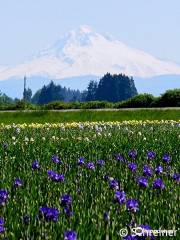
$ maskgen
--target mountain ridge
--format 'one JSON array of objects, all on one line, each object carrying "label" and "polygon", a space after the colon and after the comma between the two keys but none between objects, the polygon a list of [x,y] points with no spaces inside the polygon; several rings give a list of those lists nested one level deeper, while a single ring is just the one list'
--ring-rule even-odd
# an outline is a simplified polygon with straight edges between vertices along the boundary
[{"label": "mountain ridge", "polygon": [[160,60],[145,52],[128,46],[124,43],[118,40],[105,36],[94,31],[88,26],[82,26],[77,29],[71,31],[63,36],[51,46],[38,52],[38,54],[34,56],[26,62],[17,65],[13,67],[8,67],[4,66],[0,67],[0,80],[5,80],[14,77],[22,77],[27,74],[30,77],[36,76],[45,77],[56,79],[60,79],[64,78],[91,75],[101,76],[107,72],[113,73],[123,73],[129,76],[138,77],[151,77],[159,75],[174,74],[180,74],[180,66],[174,63]]}]

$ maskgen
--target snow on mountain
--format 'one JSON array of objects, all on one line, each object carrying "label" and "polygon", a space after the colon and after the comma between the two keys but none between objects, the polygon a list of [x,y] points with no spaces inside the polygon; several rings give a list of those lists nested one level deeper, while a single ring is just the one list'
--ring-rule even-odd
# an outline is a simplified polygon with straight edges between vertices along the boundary
[{"label": "snow on mountain", "polygon": [[79,29],[71,31],[66,35],[61,38],[52,46],[39,52],[36,56],[24,63],[13,67],[5,68],[6,69],[0,67],[0,80],[4,80],[12,78],[22,78],[25,74],[29,77],[37,76],[55,79],[59,79],[77,76],[83,76],[92,75],[101,76],[107,72],[114,73],[124,73],[131,76],[142,77],[149,77],[170,74],[180,74],[180,66],[174,63],[162,61],[142,51],[132,48],[121,42],[94,32],[89,26],[81,26]]}]

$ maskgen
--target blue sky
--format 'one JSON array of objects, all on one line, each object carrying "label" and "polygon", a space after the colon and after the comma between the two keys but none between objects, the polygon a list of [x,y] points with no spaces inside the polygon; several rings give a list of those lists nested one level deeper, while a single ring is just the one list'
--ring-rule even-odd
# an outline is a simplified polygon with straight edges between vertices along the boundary
[{"label": "blue sky", "polygon": [[161,59],[173,61],[180,64],[180,0],[15,0],[0,0],[0,65],[15,64],[22,62],[48,45],[53,43],[63,34],[72,29],[76,28],[81,25],[89,25],[98,32],[103,33],[109,33],[115,37],[133,47],[141,49],[148,52]]}]

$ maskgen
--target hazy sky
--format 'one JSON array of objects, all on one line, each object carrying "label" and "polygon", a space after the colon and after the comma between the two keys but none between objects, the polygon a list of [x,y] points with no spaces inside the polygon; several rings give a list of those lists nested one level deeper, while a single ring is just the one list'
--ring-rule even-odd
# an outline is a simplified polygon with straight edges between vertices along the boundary
[{"label": "hazy sky", "polygon": [[53,43],[63,34],[72,29],[76,28],[81,25],[89,25],[98,32],[103,33],[109,33],[115,37],[133,47],[141,49],[148,52],[161,59],[174,61],[180,64],[180,0],[0,0],[0,65],[15,64],[22,62],[43,48]]}]

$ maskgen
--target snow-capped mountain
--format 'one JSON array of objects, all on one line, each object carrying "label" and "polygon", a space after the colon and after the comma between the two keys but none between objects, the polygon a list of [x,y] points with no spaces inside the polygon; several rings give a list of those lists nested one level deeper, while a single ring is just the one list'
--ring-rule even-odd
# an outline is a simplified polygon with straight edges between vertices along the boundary
[{"label": "snow-capped mountain", "polygon": [[147,92],[156,95],[158,95],[171,88],[180,88],[180,66],[174,63],[162,61],[142,51],[130,47],[123,43],[108,36],[99,34],[87,26],[82,26],[75,30],[71,31],[67,34],[59,39],[55,44],[41,51],[25,62],[16,66],[9,67],[5,66],[0,66],[0,91],[5,93],[9,96],[13,97],[22,97],[23,87],[23,78],[26,74],[28,81],[28,86],[32,89],[33,93],[52,80],[57,84],[75,89],[84,90],[87,86],[90,80],[97,80],[103,75],[108,72],[113,73],[125,73],[126,75],[133,76],[135,81],[135,84],[139,93]]},{"label": "snow-capped mountain", "polygon": [[162,61],[142,51],[132,48],[121,42],[102,35],[93,31],[89,26],[83,26],[78,29],[71,31],[66,35],[61,38],[52,46],[39,52],[36,56],[26,62],[16,66],[5,68],[0,66],[0,80],[4,80],[12,78],[22,78],[25,74],[29,77],[38,76],[53,79],[59,79],[80,76],[92,75],[101,76],[107,72],[114,73],[124,73],[131,76],[140,77],[149,77],[170,74],[180,74],[180,66],[174,63]]}]

